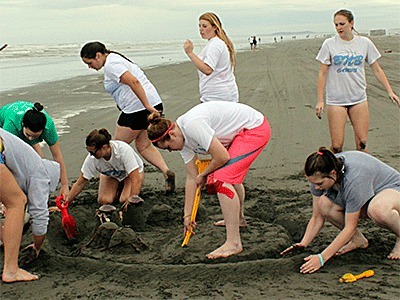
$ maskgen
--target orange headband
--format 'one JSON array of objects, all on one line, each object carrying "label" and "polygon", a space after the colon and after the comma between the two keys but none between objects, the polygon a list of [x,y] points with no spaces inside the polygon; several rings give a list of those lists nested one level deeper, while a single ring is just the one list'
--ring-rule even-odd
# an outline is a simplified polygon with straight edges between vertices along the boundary
[{"label": "orange headband", "polygon": [[323,152],[321,151],[317,151],[317,154],[321,156],[323,155]]},{"label": "orange headband", "polygon": [[157,142],[161,140],[170,132],[173,127],[174,123],[172,121],[171,123],[167,130],[159,137],[153,140],[150,141],[153,143]]}]

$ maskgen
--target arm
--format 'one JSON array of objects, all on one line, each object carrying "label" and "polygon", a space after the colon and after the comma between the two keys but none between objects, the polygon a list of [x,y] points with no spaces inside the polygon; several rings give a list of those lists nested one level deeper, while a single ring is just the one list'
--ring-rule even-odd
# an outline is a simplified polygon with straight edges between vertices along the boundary
[{"label": "arm", "polygon": [[73,185],[70,191],[70,192],[65,200],[67,203],[72,201],[83,189],[88,181],[88,180],[84,178],[82,172],[80,176],[78,179]]},{"label": "arm", "polygon": [[120,80],[120,82],[129,86],[139,99],[142,103],[143,105],[150,113],[157,112],[157,110],[152,106],[151,106],[149,102],[145,91],[143,87],[137,78],[132,74],[128,71],[125,72],[125,73],[121,75]]},{"label": "arm", "polygon": [[310,219],[308,224],[304,235],[300,243],[302,246],[306,247],[311,243],[318,234],[323,227],[324,225],[325,220],[321,213],[320,212],[318,206],[319,198],[321,197],[313,196],[313,210],[311,219]]},{"label": "arm", "polygon": [[44,156],[43,152],[39,143],[35,144],[32,146],[34,150],[38,153],[41,158],[44,158]]},{"label": "arm", "polygon": [[304,248],[308,246],[314,239],[318,234],[323,227],[324,225],[325,220],[321,213],[320,212],[318,206],[319,198],[321,197],[315,196],[313,194],[313,207],[312,216],[309,221],[306,230],[302,239],[300,243],[298,243],[294,244],[283,251],[282,250],[281,255],[283,255],[292,251],[296,249]]},{"label": "arm", "polygon": [[[353,213],[345,213],[345,226],[338,235],[325,250],[320,253],[324,262],[328,261],[337,251],[347,243],[348,243],[351,238],[355,234],[360,214],[360,211]],[[301,273],[312,273],[316,271],[322,267],[320,260],[318,255],[310,255],[303,260],[307,261],[302,265],[300,269]]]},{"label": "arm", "polygon": [[46,236],[48,225],[49,218],[48,203],[49,193],[50,195],[48,180],[43,178],[33,177],[29,182],[28,190],[27,195],[27,204],[31,222],[32,226],[32,233],[34,244],[32,245],[38,255],[41,249]]},{"label": "arm", "polygon": [[197,187],[196,179],[198,172],[195,162],[198,159],[196,154],[191,161],[186,164],[186,173],[185,194],[184,217],[184,235],[187,231],[191,230],[190,225],[194,226],[196,224],[190,224],[190,217],[193,206],[196,191]]},{"label": "arm", "polygon": [[143,173],[139,173],[139,168],[137,168],[128,175],[132,185],[131,191],[131,195],[129,196],[135,195],[139,195],[141,190],[143,179],[142,177]]},{"label": "arm", "polygon": [[377,79],[387,91],[389,95],[389,98],[400,107],[400,100],[398,96],[394,93],[386,76],[384,72],[377,61],[374,62],[374,63],[370,65],[372,71],[374,75]]},{"label": "arm", "polygon": [[318,77],[317,89],[317,93],[318,101],[315,109],[316,115],[320,120],[324,111],[324,95],[328,70],[329,66],[320,62],[320,69]]},{"label": "arm", "polygon": [[202,173],[197,176],[197,184],[202,185],[204,184],[207,177],[210,173],[214,172],[214,171],[228,162],[230,158],[230,156],[227,150],[216,137],[213,137],[210,146],[208,150],[212,157],[212,159],[209,165]]},{"label": "arm", "polygon": [[184,48],[185,52],[189,58],[194,64],[197,69],[201,72],[206,75],[210,75],[213,71],[213,70],[210,66],[205,63],[193,52],[194,48],[193,44],[190,40],[186,40],[184,44]]},{"label": "arm", "polygon": [[49,147],[53,157],[54,161],[58,162],[60,165],[60,173],[61,185],[60,194],[64,195],[64,198],[66,198],[69,192],[68,180],[65,162],[64,161],[58,141],[55,144]]}]

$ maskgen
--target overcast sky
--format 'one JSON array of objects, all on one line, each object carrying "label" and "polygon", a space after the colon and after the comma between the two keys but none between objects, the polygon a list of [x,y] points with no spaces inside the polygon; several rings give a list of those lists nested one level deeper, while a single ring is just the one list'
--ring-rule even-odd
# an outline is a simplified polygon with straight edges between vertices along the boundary
[{"label": "overcast sky", "polygon": [[228,36],[236,36],[263,35],[275,32],[295,32],[299,31],[334,32],[333,21],[333,13],[342,8],[350,9],[355,14],[355,28],[362,32],[367,32],[371,29],[387,29],[400,28],[400,0],[349,0],[345,1],[291,0],[227,0],[223,1],[211,0],[100,0],[0,0],[0,44],[82,43],[93,40],[100,40],[106,42],[121,42],[179,40],[199,38],[198,29],[198,16],[207,11],[215,12],[220,18]]}]

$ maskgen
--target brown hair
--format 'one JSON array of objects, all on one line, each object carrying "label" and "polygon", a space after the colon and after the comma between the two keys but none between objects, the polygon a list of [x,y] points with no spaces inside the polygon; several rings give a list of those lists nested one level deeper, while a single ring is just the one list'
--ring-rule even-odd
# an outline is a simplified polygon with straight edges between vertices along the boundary
[{"label": "brown hair", "polygon": [[316,173],[320,173],[322,177],[330,177],[329,173],[334,170],[336,171],[337,175],[337,182],[340,182],[343,173],[342,172],[343,165],[342,161],[338,158],[329,150],[324,147],[320,147],[317,152],[312,153],[306,160],[304,169],[306,176],[312,176],[316,174]]},{"label": "brown hair", "polygon": [[166,134],[162,139],[158,140],[157,139],[164,135],[170,127],[173,122],[172,121],[161,116],[162,115],[158,112],[152,112],[148,117],[148,121],[150,124],[147,129],[148,136],[151,141],[156,140],[158,141],[154,142],[153,141],[153,145],[157,146],[157,143],[165,141],[170,140],[170,138],[169,134]]},{"label": "brown hair", "polygon": [[[343,16],[344,17],[350,22],[354,21],[354,16],[352,12],[348,10],[344,9],[341,9],[334,14],[334,18],[339,15]],[[354,27],[354,25],[353,25],[352,29],[356,34],[360,34],[359,33]]]},{"label": "brown hair", "polygon": [[107,129],[103,128],[99,130],[96,129],[89,133],[89,134],[86,138],[86,146],[93,147],[97,148],[95,149],[100,149],[103,145],[107,144],[108,145],[111,139],[111,136]]},{"label": "brown hair", "polygon": [[222,27],[222,24],[220,20],[217,15],[211,12],[209,12],[202,14],[199,18],[199,20],[204,20],[210,22],[211,25],[216,27],[216,35],[223,41],[224,41],[227,46],[230,55],[230,59],[233,69],[235,69],[236,63],[236,55],[235,53],[233,44]]}]

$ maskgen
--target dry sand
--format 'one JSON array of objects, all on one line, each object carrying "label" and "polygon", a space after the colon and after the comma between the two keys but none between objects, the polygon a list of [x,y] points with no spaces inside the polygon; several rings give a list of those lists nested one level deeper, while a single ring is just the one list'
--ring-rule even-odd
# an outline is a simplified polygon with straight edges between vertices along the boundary
[{"label": "dry sand", "polygon": [[[151,166],[146,166],[146,177],[142,195],[145,200],[143,208],[147,223],[134,239],[120,239],[122,243],[110,249],[84,248],[74,257],[73,251],[85,244],[92,234],[97,221],[95,216],[97,189],[97,182],[93,181],[77,199],[69,211],[77,220],[80,239],[77,244],[68,244],[62,231],[59,212],[51,215],[48,237],[39,259],[28,268],[43,275],[39,281],[9,285],[1,284],[1,299],[137,299],[142,298],[165,299],[395,299],[400,289],[400,262],[385,259],[395,243],[395,236],[368,221],[360,221],[362,231],[370,241],[370,248],[333,258],[319,271],[311,275],[301,275],[298,270],[305,256],[322,251],[339,232],[328,224],[305,252],[281,257],[278,253],[292,243],[300,240],[311,213],[311,198],[302,171],[303,163],[307,155],[323,145],[329,146],[329,135],[326,117],[319,121],[313,112],[316,101],[316,82],[319,65],[314,59],[323,40],[312,39],[284,42],[271,45],[260,45],[262,49],[238,54],[237,75],[241,102],[248,104],[266,114],[272,126],[273,136],[268,146],[251,168],[245,182],[246,192],[245,212],[249,227],[242,230],[243,253],[229,258],[211,261],[204,256],[225,240],[225,229],[213,227],[213,222],[221,217],[220,207],[215,196],[202,195],[197,234],[190,241],[188,248],[181,248],[182,236],[181,216],[184,199],[184,166],[179,154],[163,152],[166,161],[177,174],[177,192],[171,196],[164,196],[162,176]],[[387,94],[371,73],[367,70],[371,117],[368,145],[370,153],[399,170],[399,110],[388,99]],[[100,74],[95,74],[1,94],[2,101],[8,102],[23,98],[42,102],[48,106],[50,114],[52,105],[69,105],[73,107],[83,101],[92,101],[94,106],[112,103],[112,99],[103,91]],[[157,88],[163,100],[167,117],[174,119],[198,103],[198,78],[194,67],[190,62],[146,70],[147,75]],[[61,146],[71,179],[76,179],[85,156],[84,139],[88,132],[95,128],[105,127],[113,133],[118,112],[115,107],[94,111],[69,119],[70,133],[61,136]],[[399,37],[381,37],[373,39],[383,56],[379,61],[395,90],[399,93],[400,47]],[[339,277],[345,273],[359,273],[372,268],[376,276],[350,284],[338,283]],[[349,123],[346,132],[345,149],[354,149],[353,133]],[[146,246],[139,252],[132,247],[132,241],[137,246],[141,240]],[[23,246],[30,242],[29,229],[23,240]],[[383,53],[390,48],[393,53]]]}]

